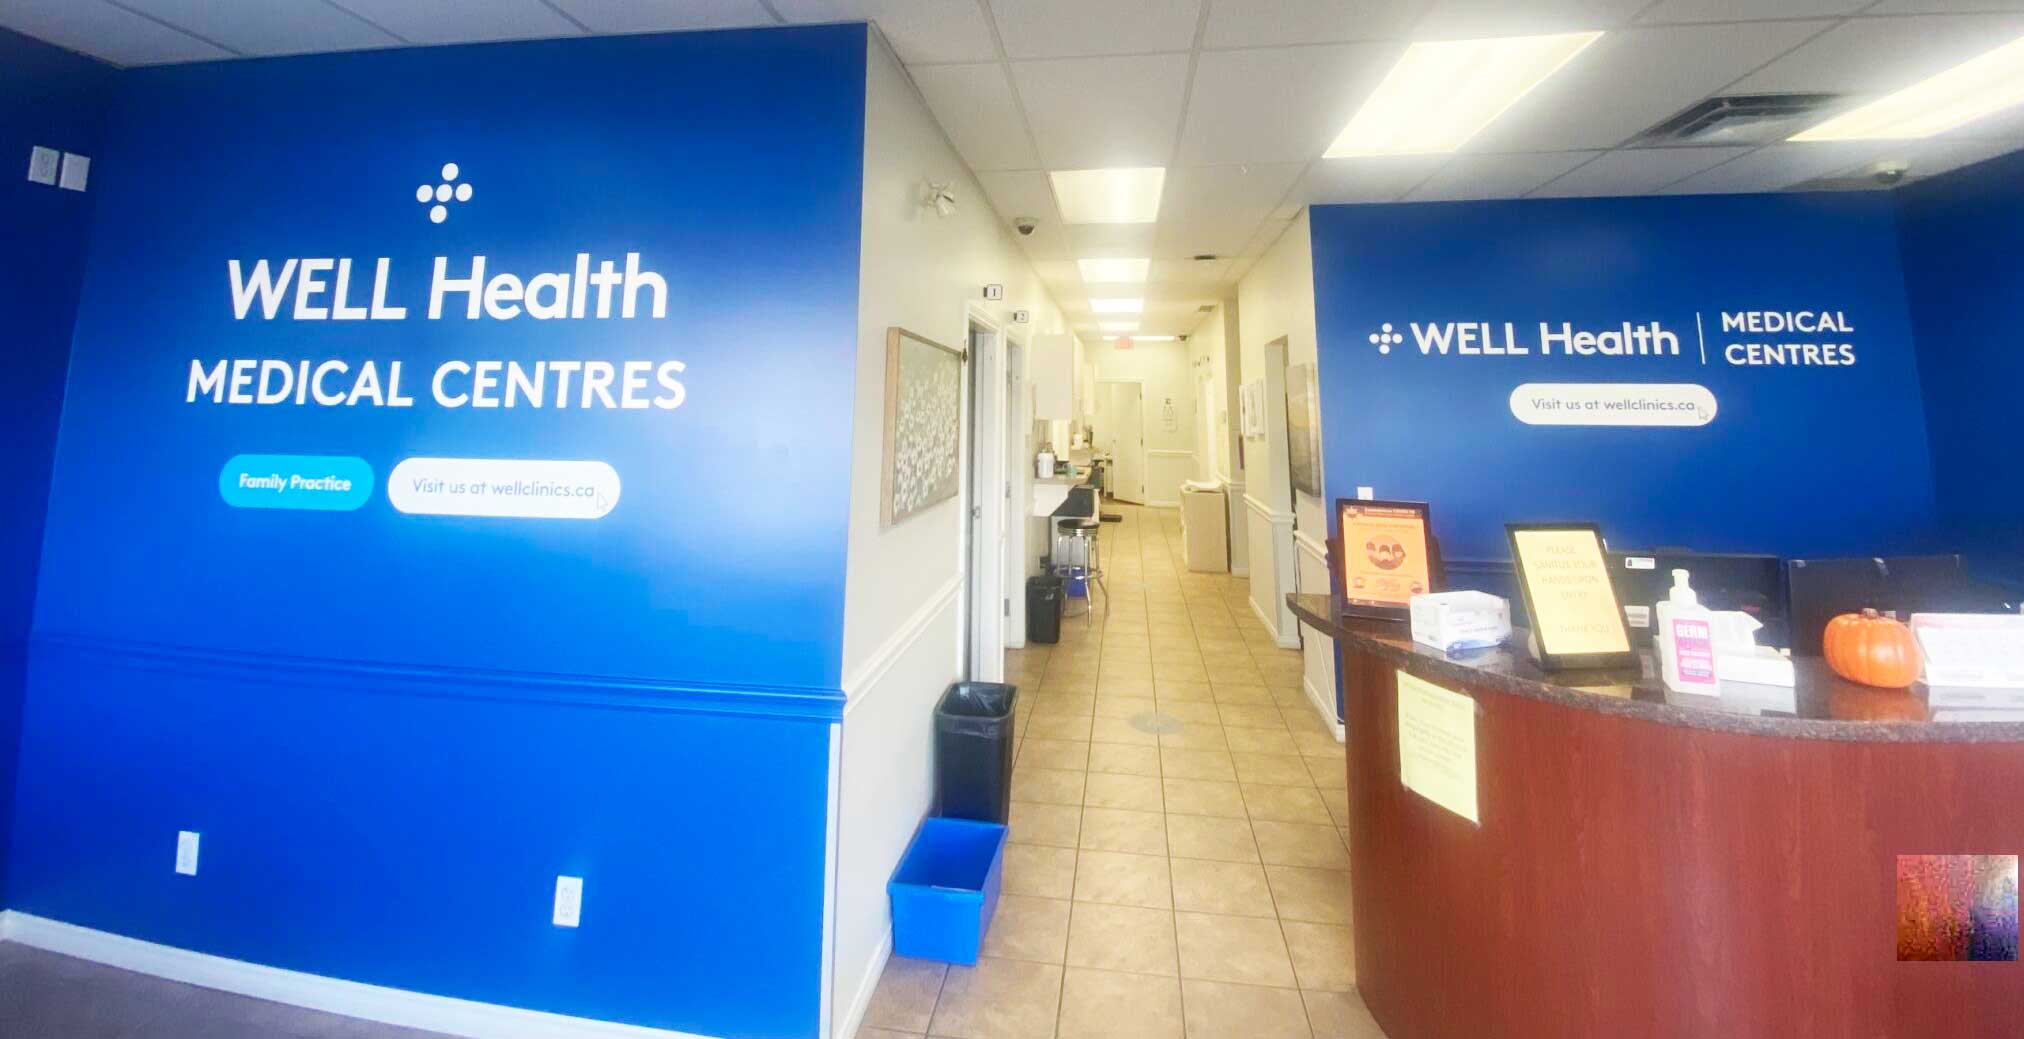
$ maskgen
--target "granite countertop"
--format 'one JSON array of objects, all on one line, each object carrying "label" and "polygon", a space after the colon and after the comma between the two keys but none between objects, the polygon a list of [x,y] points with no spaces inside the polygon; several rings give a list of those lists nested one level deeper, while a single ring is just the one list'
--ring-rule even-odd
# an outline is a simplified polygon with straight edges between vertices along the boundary
[{"label": "granite countertop", "polygon": [[1527,633],[1517,628],[1508,646],[1450,655],[1412,641],[1406,623],[1336,616],[1328,596],[1290,593],[1286,600],[1299,619],[1338,640],[1376,654],[1431,682],[1468,685],[1602,713],[1626,715],[1664,724],[1782,738],[1883,742],[2024,742],[2024,711],[2011,721],[1934,721],[1924,686],[1905,691],[1882,690],[1850,682],[1832,673],[1819,658],[1795,658],[1797,684],[1793,689],[1727,684],[1721,698],[1671,693],[1657,676],[1657,662],[1649,651],[1642,652],[1639,670],[1545,672],[1524,649]]}]

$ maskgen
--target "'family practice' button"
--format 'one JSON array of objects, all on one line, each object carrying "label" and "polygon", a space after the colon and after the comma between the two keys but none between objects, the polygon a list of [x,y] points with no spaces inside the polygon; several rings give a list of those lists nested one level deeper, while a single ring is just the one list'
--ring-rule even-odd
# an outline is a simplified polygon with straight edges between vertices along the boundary
[{"label": "'family practice' button", "polygon": [[242,454],[231,458],[220,472],[218,489],[224,501],[232,507],[340,511],[356,510],[369,501],[375,488],[375,475],[370,465],[361,458],[346,456],[319,456]]}]

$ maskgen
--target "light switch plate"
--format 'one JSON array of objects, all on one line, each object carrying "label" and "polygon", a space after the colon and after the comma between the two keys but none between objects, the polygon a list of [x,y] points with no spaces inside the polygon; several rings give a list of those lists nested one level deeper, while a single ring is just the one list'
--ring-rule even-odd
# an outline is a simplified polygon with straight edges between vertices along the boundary
[{"label": "light switch plate", "polygon": [[56,149],[39,146],[32,146],[27,178],[30,182],[53,186],[57,182],[60,154]]},{"label": "light switch plate", "polygon": [[583,891],[583,878],[558,875],[556,883],[553,914],[554,926],[575,928],[579,926]]},{"label": "light switch plate", "polygon": [[190,831],[180,831],[178,835],[175,868],[177,875],[195,876],[198,871],[200,834]]},{"label": "light switch plate", "polygon": [[1375,500],[1374,487],[1361,485],[1356,488],[1357,496],[1359,500]]},{"label": "light switch plate", "polygon": [[87,189],[90,160],[87,156],[65,152],[62,157],[58,186],[63,189],[82,192]]}]

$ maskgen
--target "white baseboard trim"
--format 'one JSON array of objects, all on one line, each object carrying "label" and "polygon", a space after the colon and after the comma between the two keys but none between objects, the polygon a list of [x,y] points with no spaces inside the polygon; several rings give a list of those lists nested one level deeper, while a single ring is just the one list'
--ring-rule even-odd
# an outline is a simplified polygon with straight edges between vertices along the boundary
[{"label": "white baseboard trim", "polygon": [[1335,718],[1335,706],[1330,701],[1332,697],[1324,696],[1307,675],[1303,673],[1302,678],[1303,690],[1321,718],[1330,729],[1337,742],[1342,743],[1346,741],[1346,726]]},{"label": "white baseboard trim", "polygon": [[846,697],[845,708],[846,718],[862,694],[876,686],[884,675],[912,646],[963,588],[966,575],[959,572],[952,577],[903,622],[854,673],[845,679],[841,687]]},{"label": "white baseboard trim", "polygon": [[1256,600],[1247,595],[1246,599],[1255,615],[1268,633],[1272,634],[1277,643],[1284,645],[1284,640],[1277,628],[1276,622],[1270,613],[1258,604]]},{"label": "white baseboard trim", "polygon": [[1248,577],[1250,571],[1248,565],[1244,566],[1232,566],[1231,571],[1232,575]]},{"label": "white baseboard trim", "polygon": [[1169,501],[1149,500],[1144,506],[1150,508],[1178,509],[1181,504],[1177,501]]},{"label": "white baseboard trim", "polygon": [[377,986],[280,969],[161,945],[12,911],[0,913],[0,939],[147,975],[304,1008],[405,1027],[479,1039],[712,1039],[695,1034],[587,1019]]},{"label": "white baseboard trim", "polygon": [[855,1039],[859,1030],[884,969],[891,956],[893,947],[891,932],[888,928],[873,958],[873,961],[841,1022],[835,1034],[835,1039]]}]

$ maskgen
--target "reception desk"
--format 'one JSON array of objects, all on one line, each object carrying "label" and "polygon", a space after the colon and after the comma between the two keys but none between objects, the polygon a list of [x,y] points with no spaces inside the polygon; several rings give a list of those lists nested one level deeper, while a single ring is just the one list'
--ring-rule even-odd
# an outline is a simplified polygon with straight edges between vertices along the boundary
[{"label": "reception desk", "polygon": [[[1872,690],[1837,679],[1816,661],[1802,660],[1790,700],[1761,713],[1743,701],[1668,696],[1648,660],[1641,671],[1544,674],[1520,650],[1496,649],[1452,658],[1411,642],[1403,624],[1335,617],[1325,596],[1289,596],[1296,615],[1337,641],[1344,693],[1357,986],[1390,1039],[1671,1039],[2009,1037],[2024,1035],[2024,962],[1898,962],[1895,859],[1901,854],[2016,854],[2024,851],[2024,721],[1934,722],[1918,694]],[[1474,700],[1478,825],[1405,788],[1400,778],[1397,677],[1401,671]]]}]

